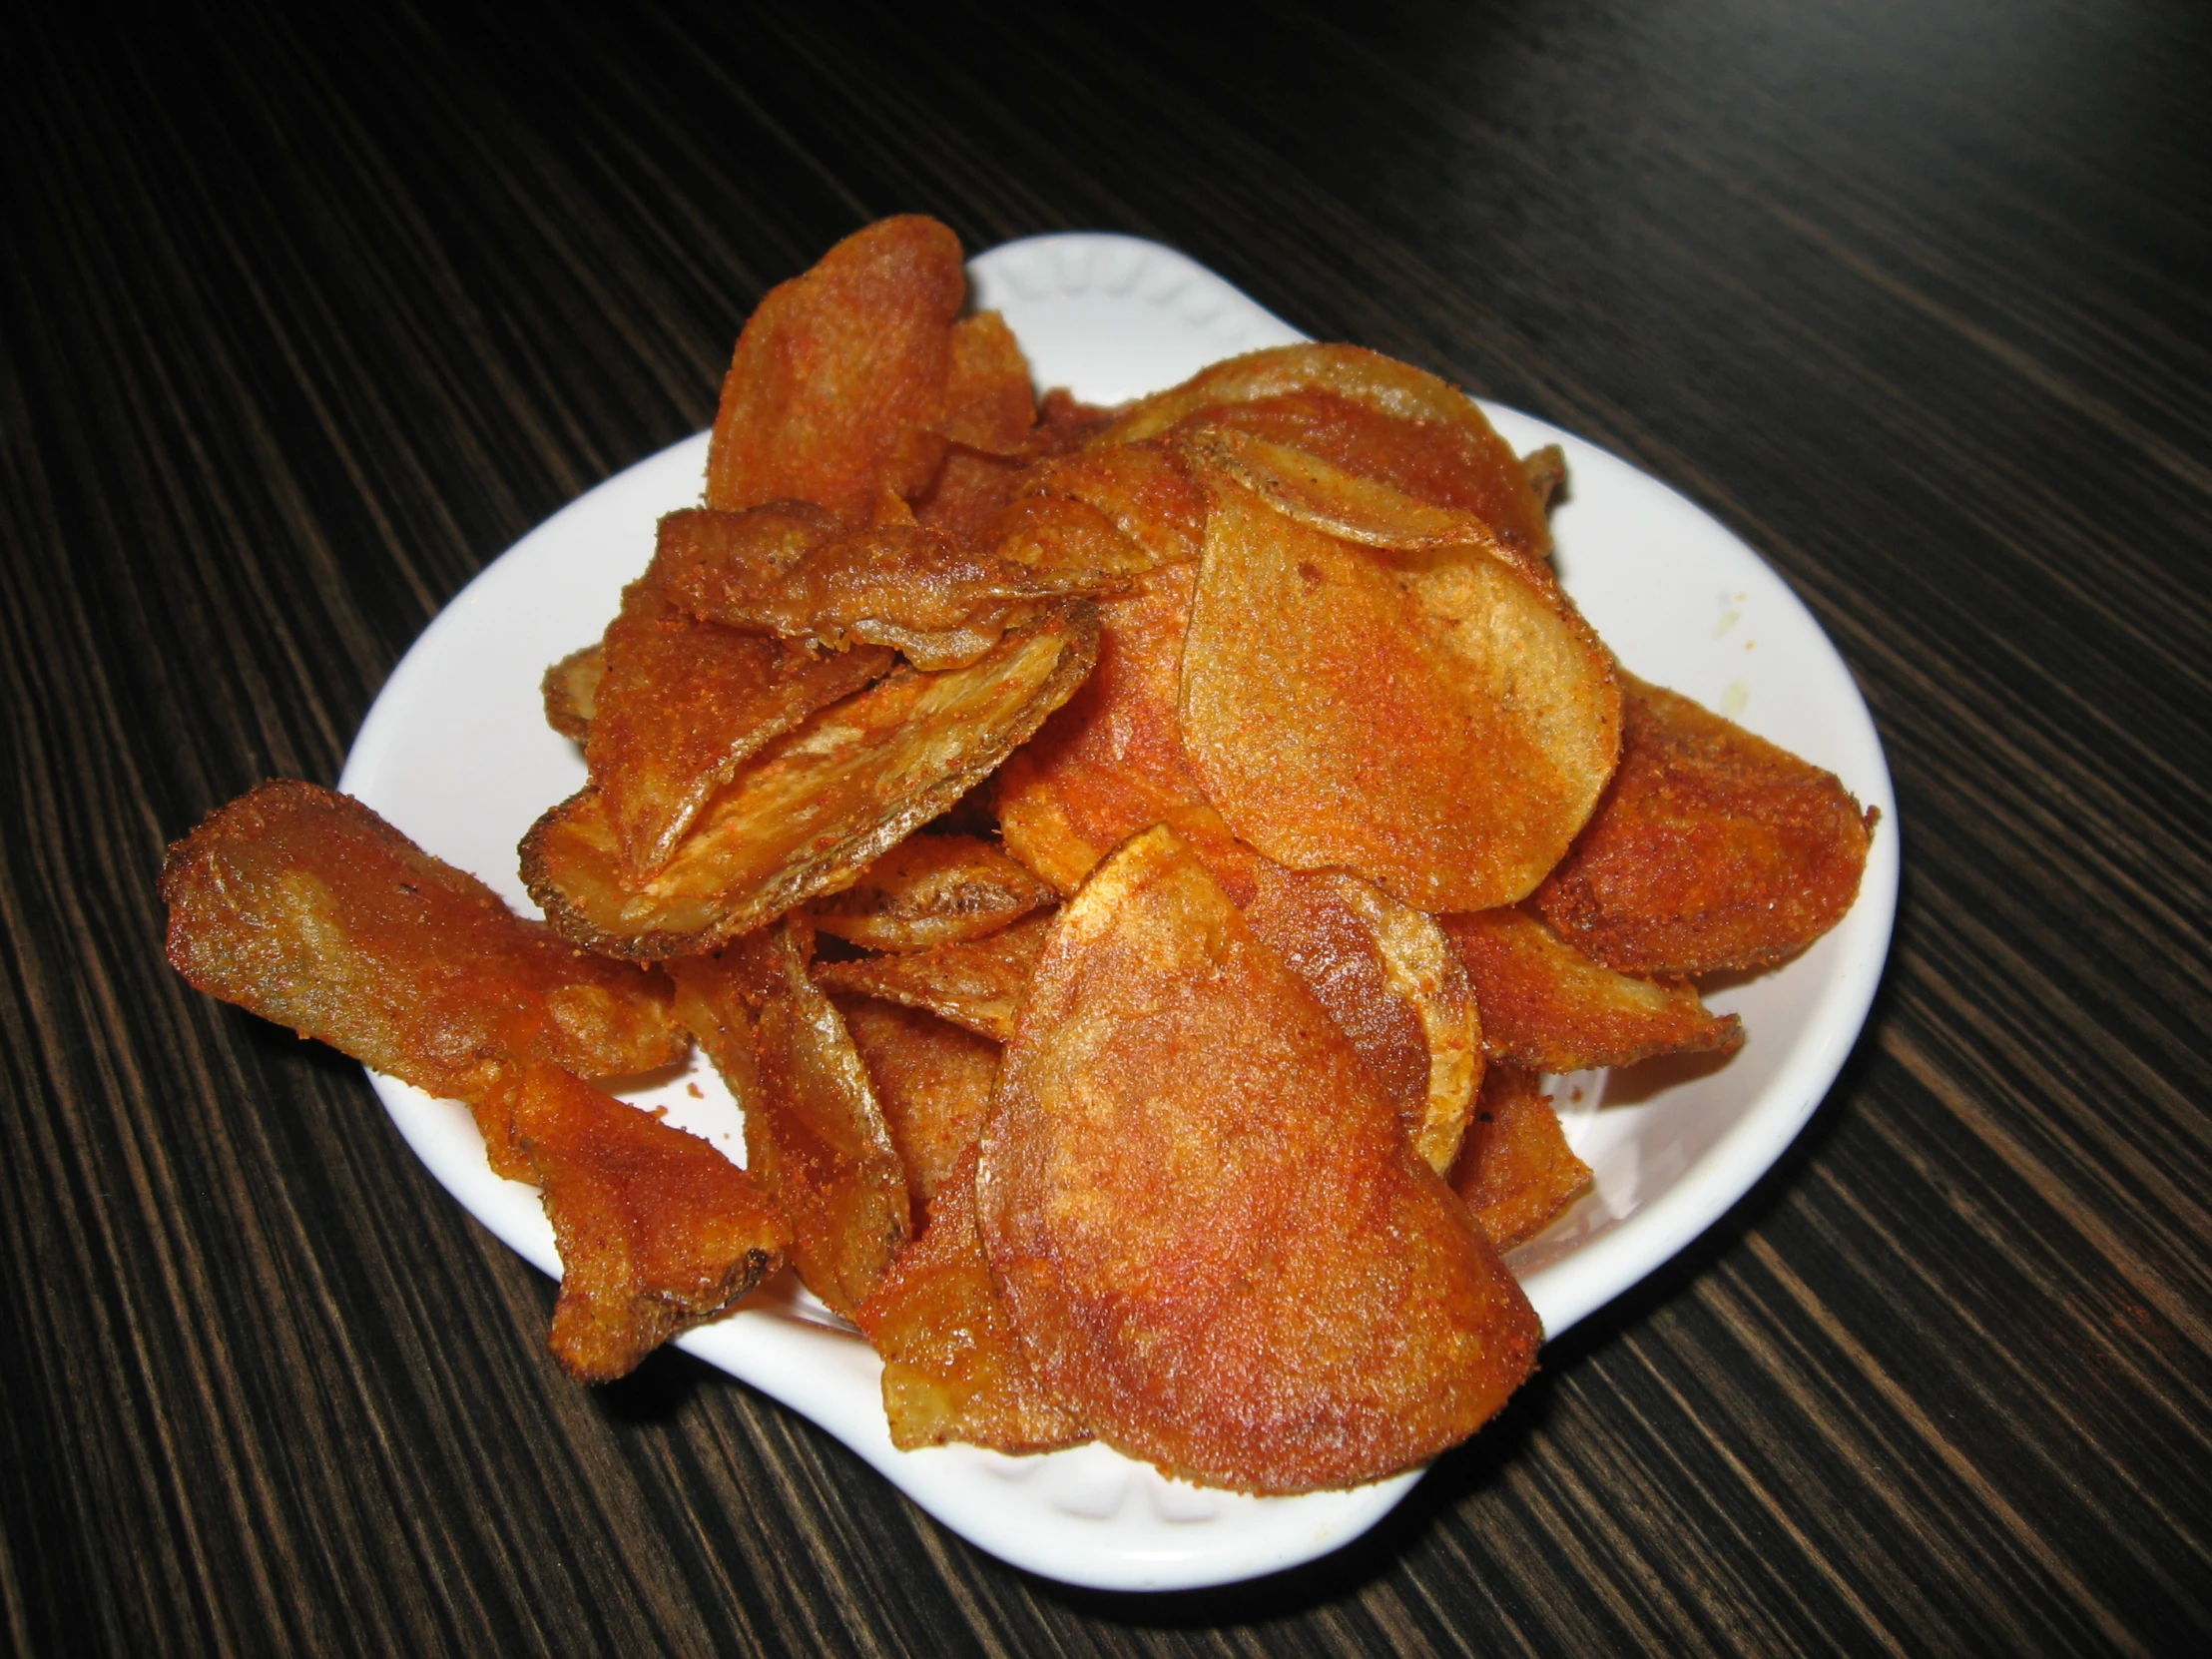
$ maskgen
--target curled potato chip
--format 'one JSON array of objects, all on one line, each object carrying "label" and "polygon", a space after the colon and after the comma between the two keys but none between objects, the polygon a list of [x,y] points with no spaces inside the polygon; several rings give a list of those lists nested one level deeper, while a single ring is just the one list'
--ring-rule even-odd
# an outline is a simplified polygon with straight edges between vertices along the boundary
[{"label": "curled potato chip", "polygon": [[548,668],[541,682],[541,694],[548,726],[580,744],[586,740],[596,707],[597,692],[605,671],[604,644],[596,643],[568,655]]},{"label": "curled potato chip", "polygon": [[963,1155],[971,1150],[989,1110],[998,1077],[1000,1044],[926,1011],[870,997],[839,994],[831,996],[869,1073],[891,1135],[907,1171],[909,1189],[925,1215]]},{"label": "curled potato chip", "polygon": [[1052,915],[1030,916],[1000,931],[972,941],[937,946],[917,952],[823,963],[815,970],[819,982],[831,989],[877,998],[928,1011],[976,1033],[1002,1042],[1011,1036],[1026,996],[1036,961],[1053,924]]},{"label": "curled potato chip", "polygon": [[[628,1075],[671,1063],[687,1052],[664,977],[584,954],[540,923],[517,916],[484,883],[424,852],[359,801],[306,783],[276,780],[234,800],[168,849],[160,891],[169,908],[168,958],[193,986],[335,1046],[359,1061],[439,1096],[476,1100],[520,1060],[544,1060],[589,1077]],[[504,1122],[486,1129],[495,1163],[503,1156]]]},{"label": "curled potato chip", "polygon": [[1496,1063],[1488,1068],[1451,1182],[1480,1227],[1501,1251],[1522,1243],[1550,1224],[1591,1184],[1592,1172],[1570,1149],[1536,1070]]},{"label": "curled potato chip", "polygon": [[643,883],[626,879],[611,824],[590,788],[540,818],[522,843],[522,875],[560,932],[605,953],[651,961],[701,951],[853,879],[887,848],[954,803],[1030,735],[1079,685],[1096,657],[1096,611],[1077,600],[1012,634],[971,667],[934,675],[905,669],[817,714],[752,758],[703,811],[692,832],[661,871]]},{"label": "curled potato chip", "polygon": [[653,1349],[682,1332],[725,1313],[780,1267],[791,1237],[781,1212],[749,1175],[704,1140],[674,1128],[555,1067],[532,1063],[502,1092],[516,1142],[540,1191],[564,1269],[548,1346],[565,1369],[583,1382],[604,1382],[627,1374]]},{"label": "curled potato chip", "polygon": [[1256,935],[1305,981],[1372,1071],[1401,1118],[1416,1151],[1440,1176],[1452,1167],[1482,1071],[1484,1033],[1464,968],[1436,923],[1349,871],[1292,872],[1262,861],[1256,896],[1242,911]]},{"label": "curled potato chip", "polygon": [[1121,534],[1137,545],[1154,565],[1197,559],[1202,551],[1207,502],[1205,494],[1171,445],[1156,440],[1091,448],[1039,463],[1020,485],[1024,499],[1069,499],[1089,506],[1103,514]]},{"label": "curled potato chip", "polygon": [[957,1442],[979,1444],[1010,1453],[1037,1452],[1089,1439],[1081,1420],[1046,1392],[1031,1372],[982,1253],[975,1225],[973,1190],[974,1148],[966,1148],[920,1238],[900,1255],[887,1277],[854,1318],[883,1359],[882,1397],[893,1443],[902,1449]]},{"label": "curled potato chip", "polygon": [[735,940],[716,955],[687,958],[671,967],[690,998],[726,1030],[741,1029],[750,1011],[757,1062],[749,1076],[740,1062],[731,1090],[744,1101],[748,1167],[781,1207],[791,1226],[793,1261],[803,1281],[830,1308],[848,1317],[872,1291],[910,1231],[910,1205],[904,1170],[866,1069],[838,1013],[808,974],[808,931],[789,922]]},{"label": "curled potato chip", "polygon": [[1248,928],[1226,894],[1168,830],[1140,833],[1099,866],[1061,914],[1004,1063],[996,1110],[981,1142],[975,1196],[984,1250],[1037,1378],[1107,1442],[1185,1477],[1257,1491],[1292,1491],[1372,1480],[1435,1454],[1484,1422],[1531,1370],[1541,1330],[1521,1291],[1446,1187],[1411,1151],[1395,1113],[1313,994]]},{"label": "curled potato chip", "polygon": [[941,224],[914,215],[870,224],[838,244],[808,273],[771,290],[744,326],[724,385],[710,448],[705,494],[708,507],[736,511],[782,500],[810,501],[847,522],[867,522],[888,502],[918,493],[936,469],[947,442],[940,433],[954,353],[954,326],[967,286],[957,238]]},{"label": "curled potato chip", "polygon": [[1616,972],[1582,955],[1535,916],[1511,907],[1437,918],[1473,982],[1485,1050],[1492,1061],[1555,1073],[1629,1065],[1661,1054],[1736,1050],[1744,1039],[1738,1016],[1712,1014],[1689,984],[1664,984]]},{"label": "curled potato chip", "polygon": [[1074,891],[1098,860],[1132,834],[1155,824],[1168,823],[1241,904],[1255,892],[1255,861],[1204,796],[1185,756],[1177,712],[1183,650],[1198,567],[1183,562],[1137,577],[1127,593],[1102,602],[1098,665],[1081,690],[998,772],[996,801],[1006,850],[1066,894]]},{"label": "curled potato chip", "polygon": [[1349,867],[1423,911],[1479,909],[1524,897],[1558,859],[1589,815],[1611,771],[1619,741],[1619,696],[1607,657],[1579,617],[1505,561],[1482,552],[1384,553],[1343,540],[1280,512],[1225,472],[1207,469],[1213,507],[1182,660],[1181,734],[1190,769],[1237,838],[1290,868]]},{"label": "curled potato chip", "polygon": [[818,709],[854,693],[892,668],[890,652],[869,647],[820,659],[778,640],[677,614],[649,581],[627,588],[621,613],[608,629],[604,646],[605,673],[596,690],[595,714],[586,743],[587,765],[632,880],[646,878],[665,865],[707,802],[747,758]]},{"label": "curled potato chip", "polygon": [[1682,697],[1622,674],[1627,708],[1619,774],[1575,845],[1537,891],[1534,905],[1547,923],[1584,955],[1624,972],[1676,977],[1773,967],[1805,948],[1843,917],[1857,894],[1874,823],[1836,778]]},{"label": "curled potato chip", "polygon": [[883,854],[851,886],[811,903],[809,914],[820,930],[874,950],[910,951],[979,937],[996,931],[1057,896],[1052,887],[995,847],[971,834],[912,835]]}]

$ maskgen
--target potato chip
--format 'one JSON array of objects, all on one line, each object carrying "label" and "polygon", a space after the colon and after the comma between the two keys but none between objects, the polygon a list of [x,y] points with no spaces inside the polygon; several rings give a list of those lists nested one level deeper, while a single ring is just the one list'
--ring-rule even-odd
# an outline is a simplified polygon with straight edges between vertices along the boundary
[{"label": "potato chip", "polygon": [[996,1111],[982,1138],[975,1193],[983,1247],[1037,1378],[1107,1442],[1186,1478],[1273,1493],[1363,1482],[1414,1464],[1462,1438],[1494,1413],[1532,1368],[1541,1332],[1523,1294],[1447,1188],[1412,1152],[1395,1113],[1313,994],[1248,928],[1226,894],[1167,829],[1139,834],[1099,867],[1061,914],[1003,1069]]},{"label": "potato chip", "polygon": [[831,1310],[848,1316],[867,1298],[910,1231],[911,1212],[905,1172],[867,1073],[839,1014],[808,974],[811,937],[803,924],[784,923],[733,941],[717,955],[689,958],[671,966],[689,997],[715,1012],[725,1029],[741,1027],[731,1004],[746,1004],[754,1029],[757,1065],[749,1077],[741,1064],[731,1090],[745,1102],[747,1166],[791,1223],[793,1261],[804,1283]]},{"label": "potato chip", "polygon": [[870,647],[821,659],[771,638],[676,614],[650,583],[641,581],[625,589],[622,612],[606,631],[603,674],[585,750],[590,775],[617,837],[627,877],[646,879],[665,865],[705,805],[747,758],[818,709],[850,695],[891,670],[890,652]]},{"label": "potato chip", "polygon": [[999,1071],[1000,1044],[921,1009],[869,997],[842,994],[831,996],[869,1073],[894,1144],[906,1168],[910,1192],[924,1215],[964,1154],[971,1150],[990,1109]]},{"label": "potato chip", "polygon": [[605,672],[604,644],[594,643],[563,658],[547,669],[540,685],[547,723],[556,731],[580,744],[585,742],[596,707],[597,690]]},{"label": "potato chip", "polygon": [[1482,1071],[1484,1034],[1465,970],[1435,922],[1348,871],[1292,872],[1260,860],[1258,891],[1242,912],[1254,932],[1308,985],[1370,1069],[1398,1113],[1417,1153],[1440,1175],[1451,1168]]},{"label": "potato chip", "polygon": [[946,227],[923,217],[906,216],[875,222],[842,241],[808,273],[771,290],[746,322],[723,388],[709,453],[705,504],[732,512],[782,500],[809,501],[851,523],[867,523],[886,503],[917,494],[936,470],[947,442],[937,429],[945,419],[955,325],[967,288],[958,240]]},{"label": "potato chip", "polygon": [[911,503],[916,523],[970,547],[989,547],[996,544],[995,528],[1008,506],[1014,501],[1029,464],[1019,458],[991,455],[955,446],[948,451],[936,474]]},{"label": "potato chip", "polygon": [[648,961],[700,951],[854,879],[888,847],[953,804],[1031,734],[1075,690],[1095,659],[1098,623],[1094,609],[1075,600],[1007,638],[971,667],[933,675],[905,669],[817,714],[752,758],[710,804],[668,864],[648,882],[626,880],[611,827],[596,792],[588,789],[540,819],[521,844],[524,883],[563,934],[610,954]]},{"label": "potato chip", "polygon": [[1010,503],[986,531],[997,557],[1034,573],[1039,580],[1052,581],[1093,595],[1125,586],[1125,579],[1152,568],[1159,562],[1151,553],[1121,532],[1105,514],[1088,503],[1052,496],[1025,496]]},{"label": "potato chip", "polygon": [[748,1174],[710,1145],[551,1066],[532,1063],[504,1093],[515,1139],[540,1190],[564,1269],[548,1346],[566,1370],[583,1382],[605,1382],[626,1374],[660,1343],[726,1312],[781,1266],[791,1236],[781,1213]]},{"label": "potato chip", "polygon": [[849,888],[814,901],[808,911],[818,929],[873,950],[910,951],[979,937],[996,931],[1057,896],[1052,887],[992,845],[972,835],[926,834],[909,837],[880,856]]},{"label": "potato chip", "polygon": [[1483,1232],[1503,1251],[1528,1240],[1553,1222],[1591,1184],[1592,1172],[1568,1147],[1556,1113],[1535,1070],[1495,1063],[1488,1070],[1451,1181]]},{"label": "potato chip", "polygon": [[1066,893],[1072,893],[1100,858],[1129,836],[1158,823],[1171,825],[1241,904],[1255,892],[1254,854],[1240,843],[1202,793],[1184,754],[1177,709],[1183,649],[1198,567],[1188,563],[1164,567],[1135,580],[1127,593],[1102,602],[1099,664],[1083,687],[998,773],[996,800],[1007,851]]},{"label": "potato chip", "polygon": [[924,1009],[979,1034],[1001,1042],[1010,1037],[1026,997],[1035,962],[1054,921],[1051,914],[1027,918],[985,938],[913,952],[819,964],[815,977],[826,987]]},{"label": "potato chip", "polygon": [[[168,958],[193,986],[330,1044],[371,1067],[439,1096],[477,1099],[518,1060],[545,1060],[588,1077],[644,1072],[682,1058],[688,1044],[671,1017],[668,983],[660,975],[583,954],[538,922],[516,916],[483,882],[431,856],[356,800],[310,784],[276,780],[234,800],[169,848],[159,883],[169,909]],[[495,1160],[502,1155],[503,1124],[486,1134]]]},{"label": "potato chip", "polygon": [[1689,984],[1664,984],[1619,973],[1583,956],[1536,917],[1515,907],[1437,918],[1473,981],[1485,1051],[1492,1061],[1556,1073],[1630,1065],[1662,1054],[1736,1050],[1744,1039],[1738,1016],[1712,1014]]},{"label": "potato chip", "polygon": [[1874,823],[1836,778],[1686,699],[1623,674],[1627,718],[1620,771],[1585,831],[1536,893],[1535,908],[1581,953],[1620,971],[1674,978],[1772,967],[1800,952],[1844,916],[1857,894]]},{"label": "potato chip", "polygon": [[992,455],[1015,456],[1026,452],[1037,413],[1027,360],[1015,336],[997,311],[982,311],[962,317],[952,327],[944,414],[938,428],[953,444]]},{"label": "potato chip", "polygon": [[984,1259],[975,1225],[973,1191],[974,1149],[966,1148],[920,1238],[903,1253],[855,1319],[883,1360],[882,1396],[893,1444],[903,1449],[957,1442],[979,1444],[1010,1453],[1030,1453],[1078,1443],[1091,1437],[1079,1418],[1045,1391],[1030,1370]]},{"label": "potato chip", "polygon": [[1207,499],[1174,448],[1158,440],[1090,448],[1038,464],[1020,485],[1024,499],[1070,499],[1100,511],[1124,536],[1141,548],[1154,565],[1197,559],[1202,552]]},{"label": "potato chip", "polygon": [[1208,470],[1213,508],[1182,661],[1181,740],[1192,773],[1237,837],[1290,868],[1350,867],[1420,910],[1484,909],[1526,895],[1558,859],[1593,808],[1618,751],[1619,700],[1607,659],[1580,619],[1501,560],[1482,553],[1389,554],[1352,543],[1289,517],[1225,474]]}]

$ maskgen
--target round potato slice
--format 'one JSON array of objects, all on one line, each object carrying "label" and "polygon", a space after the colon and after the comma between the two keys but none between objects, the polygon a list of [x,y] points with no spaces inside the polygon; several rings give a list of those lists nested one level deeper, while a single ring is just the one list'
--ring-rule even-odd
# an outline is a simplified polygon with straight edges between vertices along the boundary
[{"label": "round potato slice", "polygon": [[1213,505],[1181,668],[1181,747],[1205,794],[1239,839],[1291,868],[1350,867],[1415,908],[1432,912],[1486,908],[1524,897],[1558,860],[1594,808],[1618,756],[1621,699],[1607,654],[1572,607],[1478,545],[1399,553],[1353,543],[1280,510],[1219,466],[1203,466]]},{"label": "round potato slice", "polygon": [[1284,1492],[1358,1483],[1415,1464],[1463,1438],[1494,1413],[1532,1368],[1541,1329],[1521,1291],[1459,1201],[1413,1152],[1391,1107],[1314,995],[1252,931],[1201,862],[1164,827],[1137,835],[1102,863],[1062,913],[1003,1064],[996,1109],[981,1142],[975,1192],[983,1247],[1038,1380],[1109,1443],[1188,1478],[1255,1491]]},{"label": "round potato slice", "polygon": [[591,949],[642,961],[701,952],[812,897],[849,885],[881,853],[948,807],[1029,737],[1080,685],[1096,657],[1098,627],[1095,607],[1073,600],[1005,639],[970,667],[931,675],[904,669],[818,713],[753,757],[705,809],[671,859],[651,879],[633,883],[625,875],[614,830],[595,792],[588,789],[541,818],[520,845],[523,880],[559,932]]}]

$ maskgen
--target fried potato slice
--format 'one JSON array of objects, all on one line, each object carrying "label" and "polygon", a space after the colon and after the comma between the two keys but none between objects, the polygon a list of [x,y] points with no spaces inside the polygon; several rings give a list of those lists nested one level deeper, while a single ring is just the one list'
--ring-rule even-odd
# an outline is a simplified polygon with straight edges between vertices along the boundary
[{"label": "fried potato slice", "polygon": [[733,512],[781,500],[811,501],[849,523],[866,523],[887,503],[917,494],[935,472],[945,448],[946,392],[954,361],[954,326],[966,288],[960,247],[954,234],[932,219],[905,215],[873,223],[840,242],[810,272],[769,291],[742,330],[722,392],[707,463],[706,504]]},{"label": "fried potato slice", "polygon": [[1503,1251],[1528,1240],[1552,1222],[1591,1184],[1592,1172],[1570,1149],[1536,1070],[1495,1063],[1488,1070],[1451,1181],[1483,1232]]},{"label": "fried potato slice", "polygon": [[585,754],[590,775],[620,847],[625,875],[642,881],[664,867],[706,804],[747,758],[821,708],[856,692],[894,667],[889,651],[869,647],[820,659],[772,638],[686,617],[672,609],[651,582],[631,583],[604,641],[605,674],[598,686]]},{"label": "fried potato slice", "polygon": [[1619,971],[1672,978],[1769,968],[1802,951],[1843,917],[1856,897],[1875,822],[1836,778],[1676,694],[1622,673],[1627,709],[1619,773],[1580,838],[1535,894],[1535,908],[1576,950]]},{"label": "fried potato slice", "polygon": [[1118,580],[1111,572],[1040,568],[973,551],[940,532],[913,523],[881,524],[810,538],[796,532],[806,520],[796,507],[779,504],[740,515],[690,508],[663,519],[653,577],[670,602],[693,617],[742,629],[764,631],[822,650],[840,651],[857,642],[895,648],[922,670],[964,667],[992,648],[1010,624],[1027,618],[1040,600],[1109,590]]},{"label": "fried potato slice", "polygon": [[1367,1481],[1418,1462],[1463,1438],[1494,1413],[1532,1368],[1541,1330],[1518,1286],[1445,1185],[1412,1153],[1396,1115],[1312,993],[1251,931],[1206,867],[1163,827],[1136,836],[1099,867],[1061,914],[1004,1064],[996,1109],[981,1141],[975,1196],[984,1250],[1037,1378],[1110,1444],[1186,1477],[1255,1491],[1288,1492]]},{"label": "fried potato slice", "polygon": [[1484,1032],[1466,972],[1435,920],[1396,901],[1350,871],[1295,872],[1261,861],[1257,895],[1242,911],[1253,931],[1307,984],[1368,1066],[1402,1120],[1416,1152],[1441,1176],[1453,1164],[1483,1067]]},{"label": "fried potato slice", "polygon": [[1025,496],[1010,503],[989,528],[987,536],[998,558],[1035,573],[1038,580],[1085,584],[1078,590],[1096,595],[1125,585],[1125,579],[1154,567],[1160,561],[1115,526],[1105,513],[1085,502],[1054,496]]},{"label": "fried potato slice", "polygon": [[521,844],[523,881],[561,933],[603,952],[646,961],[699,952],[853,880],[881,853],[954,803],[1033,733],[1078,687],[1096,657],[1098,626],[1095,610],[1079,600],[1048,613],[968,668],[933,675],[905,669],[815,715],[752,758],[708,806],[670,862],[649,881],[633,883],[623,873],[614,833],[597,794],[589,788],[540,819]]},{"label": "fried potato slice", "polygon": [[[584,954],[539,923],[516,916],[484,883],[424,852],[368,808],[348,797],[306,783],[276,780],[221,808],[168,850],[159,885],[169,909],[168,958],[194,987],[332,1045],[371,1067],[439,1096],[478,1100],[518,1060],[544,1060],[592,1078],[633,1074],[674,1062],[688,1050],[663,976]],[[505,1156],[503,1119],[486,1132],[496,1165]]]},{"label": "fried potato slice", "polygon": [[995,527],[1008,506],[1015,500],[1030,463],[1018,457],[988,454],[952,445],[929,484],[911,502],[916,523],[970,547],[990,547],[996,543]]},{"label": "fried potato slice", "polygon": [[1555,1073],[1629,1065],[1662,1054],[1736,1050],[1744,1042],[1740,1018],[1711,1012],[1687,983],[1665,984],[1620,973],[1586,958],[1532,914],[1510,907],[1437,918],[1473,983],[1486,1055],[1495,1062]]},{"label": "fried potato slice", "polygon": [[925,1217],[961,1158],[972,1149],[989,1111],[999,1073],[1000,1043],[920,1009],[865,996],[839,994],[831,997],[870,1076],[892,1138],[906,1169],[910,1193]]},{"label": "fried potato slice", "polygon": [[1608,659],[1580,618],[1501,559],[1480,551],[1385,554],[1325,533],[1279,511],[1224,471],[1206,470],[1213,507],[1182,660],[1181,735],[1190,769],[1237,838],[1290,868],[1351,867],[1413,907],[1429,911],[1482,909],[1524,897],[1556,862],[1592,810],[1613,766],[1619,739],[1619,698]]},{"label": "fried potato slice", "polygon": [[928,834],[911,836],[883,854],[850,887],[812,902],[808,911],[817,929],[874,950],[911,951],[979,937],[996,931],[1058,896],[1051,886],[992,845],[973,835]]},{"label": "fried potato slice", "polygon": [[791,1238],[781,1212],[749,1175],[703,1139],[680,1131],[553,1066],[532,1063],[502,1092],[515,1141],[539,1187],[564,1269],[548,1345],[565,1370],[583,1382],[608,1382],[629,1372],[653,1349],[684,1331],[725,1314],[781,1266]]},{"label": "fried potato slice", "polygon": [[1020,456],[1028,450],[1037,410],[1027,360],[1014,334],[997,311],[981,311],[960,318],[952,327],[944,414],[939,430],[954,444],[983,453],[1002,456]]},{"label": "fried potato slice", "polygon": [[997,774],[997,809],[1006,850],[1065,894],[1071,894],[1101,857],[1130,835],[1155,824],[1167,823],[1203,859],[1239,903],[1248,901],[1256,889],[1255,855],[1236,838],[1203,794],[1185,756],[1177,711],[1185,637],[1198,574],[1196,565],[1185,563],[1157,569],[1135,580],[1127,593],[1102,602],[1099,664],[1086,684]]},{"label": "fried potato slice", "polygon": [[596,708],[597,693],[605,672],[604,643],[596,643],[569,654],[548,668],[541,682],[541,695],[548,726],[580,744],[585,743]]},{"label": "fried potato slice", "polygon": [[1160,439],[1091,448],[1038,463],[1020,485],[1023,498],[1074,500],[1100,512],[1156,565],[1197,559],[1202,551],[1207,502],[1205,493],[1172,446]]},{"label": "fried potato slice", "polygon": [[1039,954],[1054,922],[1053,915],[1032,915],[998,932],[972,941],[939,946],[921,951],[819,964],[815,977],[826,987],[927,1010],[971,1031],[1001,1042],[1011,1037]]},{"label": "fried potato slice", "polygon": [[1031,1371],[983,1256],[975,1223],[973,1189],[974,1149],[970,1146],[950,1175],[919,1239],[902,1253],[881,1285],[854,1318],[883,1359],[882,1397],[893,1443],[901,1449],[958,1442],[984,1445],[1008,1453],[1036,1452],[1083,1442],[1091,1437],[1078,1417],[1044,1390]]},{"label": "fried potato slice", "polygon": [[672,966],[688,1001],[712,1011],[716,1025],[735,1032],[750,1012],[757,1064],[749,1077],[741,1059],[731,1088],[745,1103],[747,1166],[788,1217],[793,1238],[792,1258],[802,1280],[830,1309],[848,1317],[869,1295],[910,1231],[911,1211],[904,1169],[866,1069],[839,1014],[808,974],[811,934],[788,921],[733,941],[717,954],[684,959]]}]

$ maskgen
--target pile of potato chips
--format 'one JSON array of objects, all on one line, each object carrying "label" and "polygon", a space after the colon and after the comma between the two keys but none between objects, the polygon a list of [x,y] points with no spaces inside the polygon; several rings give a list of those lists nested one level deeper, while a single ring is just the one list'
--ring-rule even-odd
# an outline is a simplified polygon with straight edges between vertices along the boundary
[{"label": "pile of potato chips", "polygon": [[[495,1170],[539,1185],[565,1266],[550,1345],[580,1379],[618,1377],[669,1336],[726,1312],[784,1265],[877,1346],[893,1439],[1037,1451],[1095,1437],[1189,1479],[1267,1493],[1360,1483],[1420,1462],[1475,1430],[1531,1371],[1542,1332],[1499,1252],[1545,1226],[1586,1184],[1538,1077],[1740,1044],[1741,1029],[1700,1002],[1697,976],[1772,967],[1833,926],[1854,899],[1873,824],[1835,779],[1619,667],[1553,578],[1546,513],[1561,457],[1513,455],[1464,394],[1415,368],[1349,346],[1259,351],[1114,411],[1033,393],[1020,347],[995,313],[967,313],[960,247],[940,224],[906,217],[866,227],[765,299],[744,330],[721,398],[701,507],[671,514],[603,638],[547,672],[547,718],[583,746],[590,782],[524,837],[521,871],[549,924],[524,919],[349,799],[297,782],[263,785],[170,848],[171,958],[190,981],[473,1110]],[[594,1085],[678,1060],[696,1041],[745,1111],[746,1167]]]}]

